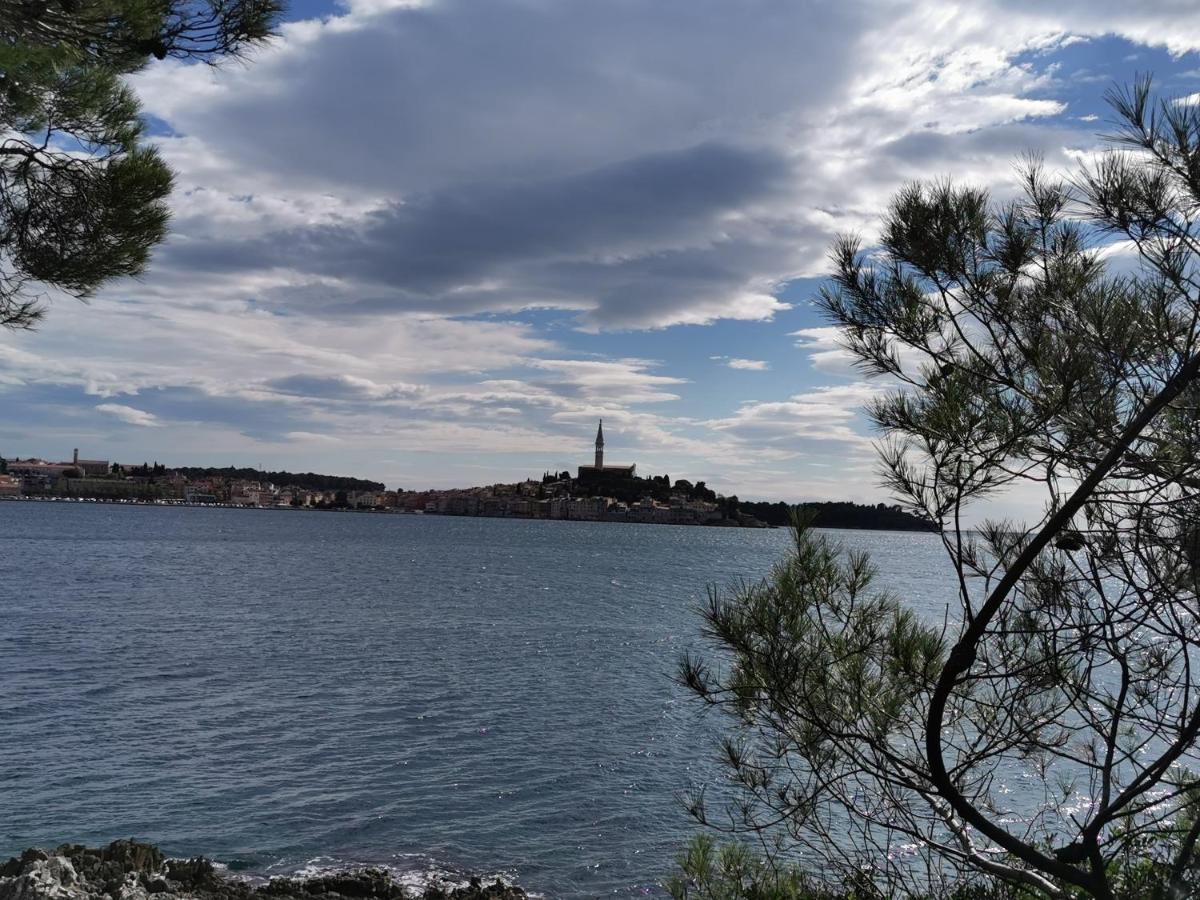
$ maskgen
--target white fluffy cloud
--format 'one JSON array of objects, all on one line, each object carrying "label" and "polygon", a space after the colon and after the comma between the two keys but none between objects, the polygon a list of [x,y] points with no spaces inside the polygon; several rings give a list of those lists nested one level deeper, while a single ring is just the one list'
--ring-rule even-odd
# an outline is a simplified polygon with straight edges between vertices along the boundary
[{"label": "white fluffy cloud", "polygon": [[158,427],[162,425],[153,414],[126,405],[111,403],[97,404],[95,409],[100,412],[113,417],[127,424],[140,427]]},{"label": "white fluffy cloud", "polygon": [[824,374],[850,376],[855,372],[853,355],[842,346],[838,328],[831,326],[819,326],[790,332],[789,336],[796,338],[795,346],[805,352],[812,366]]},{"label": "white fluffy cloud", "polygon": [[783,401],[750,401],[742,404],[734,415],[707,423],[715,430],[732,435],[753,445],[763,445],[803,454],[812,452],[817,444],[842,444],[840,452],[861,453],[871,447],[871,443],[853,424],[861,407],[882,390],[878,385],[859,382],[847,385],[825,386],[792,396]]},{"label": "white fluffy cloud", "polygon": [[747,371],[767,371],[770,367],[769,361],[764,360],[751,359],[723,356],[712,356],[711,359],[719,361],[726,367],[731,369]]}]

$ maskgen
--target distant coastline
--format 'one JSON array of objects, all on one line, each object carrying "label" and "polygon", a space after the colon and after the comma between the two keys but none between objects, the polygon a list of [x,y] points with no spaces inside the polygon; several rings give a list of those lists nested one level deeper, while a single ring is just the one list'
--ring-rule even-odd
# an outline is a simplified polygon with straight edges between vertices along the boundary
[{"label": "distant coastline", "polygon": [[[165,507],[172,508],[246,510],[265,512],[333,512],[420,517],[431,516],[463,516],[463,514],[389,508],[274,506],[251,506],[218,502],[198,502],[174,499],[158,499],[154,500],[44,496],[0,496],[0,501],[66,504],[93,504],[111,506]],[[936,533],[936,529],[917,519],[915,524],[896,524],[890,515],[870,521],[858,516],[858,524],[852,524],[838,517],[825,516],[823,521],[818,508],[814,527],[836,529]],[[586,520],[619,524],[655,524],[704,525],[708,527],[736,527],[773,528],[787,527],[785,522],[760,522],[756,524],[746,524],[730,521],[706,523],[681,523],[646,521],[612,518]],[[810,507],[837,506],[852,506],[867,513],[876,507],[838,502],[802,504]],[[481,518],[516,518],[537,519],[530,516],[504,516],[476,515]],[[578,519],[559,519],[558,521],[581,521]]]},{"label": "distant coastline", "polygon": [[[0,499],[11,499],[224,508],[350,510],[417,514],[757,528],[788,526],[794,506],[781,502],[745,502],[719,493],[702,481],[672,479],[669,475],[637,476],[635,465],[603,465],[602,434],[597,435],[596,465],[579,467],[577,476],[565,471],[543,473],[542,478],[459,489],[387,490],[382,483],[354,477],[230,467],[169,467],[159,462],[132,464],[82,458],[76,448],[70,461],[52,462],[40,458],[0,460]],[[817,527],[915,531],[937,531],[933,523],[894,506],[833,502],[806,504]]]}]

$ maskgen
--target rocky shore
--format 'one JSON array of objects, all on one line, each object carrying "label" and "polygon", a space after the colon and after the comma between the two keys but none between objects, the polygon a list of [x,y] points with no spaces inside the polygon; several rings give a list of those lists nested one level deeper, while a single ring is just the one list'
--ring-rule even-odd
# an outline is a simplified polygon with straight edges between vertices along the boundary
[{"label": "rocky shore", "polygon": [[0,866],[0,900],[184,900],[341,900],[506,900],[527,900],[526,892],[498,880],[486,886],[475,877],[466,885],[428,885],[419,893],[399,883],[384,869],[357,869],[304,878],[275,878],[260,882],[222,876],[208,859],[201,857],[186,860],[168,859],[154,846],[130,840],[119,840],[102,849],[65,844],[52,851],[32,849]]}]

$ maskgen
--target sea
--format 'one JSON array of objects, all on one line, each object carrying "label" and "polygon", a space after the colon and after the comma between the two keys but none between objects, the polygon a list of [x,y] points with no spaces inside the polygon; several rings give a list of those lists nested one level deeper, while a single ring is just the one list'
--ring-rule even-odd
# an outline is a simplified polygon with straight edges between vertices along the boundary
[{"label": "sea", "polygon": [[[673,682],[678,659],[687,650],[706,652],[698,611],[709,591],[760,579],[788,549],[789,531],[377,514],[0,501],[0,860],[27,847],[73,842],[98,845],[126,836],[153,842],[171,856],[206,855],[236,873],[256,878],[365,865],[384,865],[410,884],[474,873],[501,876],[540,896],[562,898],[658,896],[678,851],[698,828],[684,810],[683,796],[699,786],[721,791],[715,743],[725,724]],[[830,530],[846,548],[870,550],[884,584],[932,621],[941,621],[955,593],[952,574],[935,534]]]}]

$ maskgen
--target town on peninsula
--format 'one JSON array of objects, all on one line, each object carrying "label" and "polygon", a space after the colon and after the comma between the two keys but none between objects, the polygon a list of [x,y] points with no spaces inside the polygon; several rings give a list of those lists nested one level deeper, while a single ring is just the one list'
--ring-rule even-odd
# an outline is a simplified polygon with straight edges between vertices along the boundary
[{"label": "town on peninsula", "polygon": [[[755,502],[718,494],[703,481],[673,480],[667,475],[638,477],[635,464],[605,464],[605,443],[602,420],[596,430],[594,464],[579,466],[574,477],[569,471],[549,472],[520,482],[454,489],[388,490],[382,483],[354,477],[265,471],[250,468],[170,467],[160,463],[125,464],[108,460],[81,458],[77,448],[69,461],[54,462],[39,458],[0,458],[0,500],[53,500],[267,509],[296,509],[387,512],[413,514],[740,527],[775,527],[789,524],[792,505],[782,502]],[[917,531],[936,531],[936,525],[892,505],[843,502],[808,503],[819,526]]]}]

